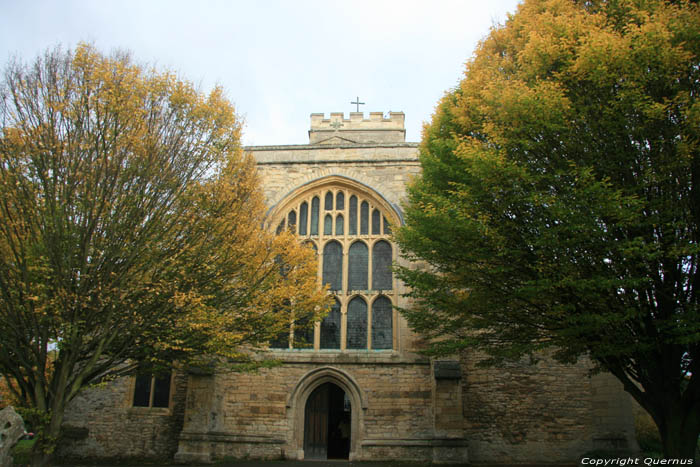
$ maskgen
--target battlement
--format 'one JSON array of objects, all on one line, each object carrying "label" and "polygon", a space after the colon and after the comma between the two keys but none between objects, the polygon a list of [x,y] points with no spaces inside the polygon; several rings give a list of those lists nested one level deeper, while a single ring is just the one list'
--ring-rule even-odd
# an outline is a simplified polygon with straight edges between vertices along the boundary
[{"label": "battlement", "polygon": [[355,144],[405,142],[405,129],[404,125],[405,117],[403,112],[389,112],[389,118],[385,118],[383,112],[370,112],[367,120],[362,112],[349,112],[349,118],[345,118],[345,114],[341,112],[331,112],[329,118],[325,118],[325,113],[311,113],[311,126],[309,132],[309,144]]}]

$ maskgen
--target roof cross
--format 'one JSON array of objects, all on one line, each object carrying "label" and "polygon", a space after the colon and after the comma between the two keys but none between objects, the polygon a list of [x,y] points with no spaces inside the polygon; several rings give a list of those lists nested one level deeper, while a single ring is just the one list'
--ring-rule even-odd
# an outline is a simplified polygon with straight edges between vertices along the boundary
[{"label": "roof cross", "polygon": [[356,101],[352,102],[351,103],[351,104],[355,104],[357,107],[356,113],[357,112],[359,112],[359,105],[365,105],[365,103],[359,101],[359,97],[356,97]]}]

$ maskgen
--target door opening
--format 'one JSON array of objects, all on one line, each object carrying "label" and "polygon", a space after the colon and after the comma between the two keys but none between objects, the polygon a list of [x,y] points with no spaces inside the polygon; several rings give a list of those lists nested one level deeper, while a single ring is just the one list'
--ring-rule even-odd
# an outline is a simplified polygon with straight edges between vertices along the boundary
[{"label": "door opening", "polygon": [[304,432],[304,459],[348,459],[350,446],[351,410],[350,399],[342,389],[333,383],[324,383],[313,391],[307,401],[305,409]]}]

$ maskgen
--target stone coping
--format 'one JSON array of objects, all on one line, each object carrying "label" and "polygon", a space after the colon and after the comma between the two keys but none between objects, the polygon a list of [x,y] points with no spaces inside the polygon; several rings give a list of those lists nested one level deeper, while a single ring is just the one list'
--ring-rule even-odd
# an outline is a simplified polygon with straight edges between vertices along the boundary
[{"label": "stone coping", "polygon": [[244,146],[243,151],[268,151],[291,150],[303,150],[326,149],[355,149],[378,148],[418,148],[421,143],[415,142],[394,142],[390,143],[359,143],[337,144],[303,144],[281,145],[266,145]]}]

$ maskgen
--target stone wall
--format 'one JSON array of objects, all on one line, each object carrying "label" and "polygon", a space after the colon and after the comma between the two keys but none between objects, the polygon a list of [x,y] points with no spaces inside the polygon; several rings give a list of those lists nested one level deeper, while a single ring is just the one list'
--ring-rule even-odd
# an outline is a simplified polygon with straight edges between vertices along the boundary
[{"label": "stone wall", "polygon": [[400,355],[396,352],[331,352],[291,351],[273,354],[284,361],[283,366],[262,370],[257,374],[231,373],[192,377],[190,394],[196,393],[191,406],[188,394],[188,408],[178,456],[180,460],[210,461],[228,456],[239,458],[303,458],[303,418],[306,398],[315,384],[332,382],[340,386],[350,397],[353,405],[351,426],[352,432],[351,460],[376,459],[431,459],[435,442],[433,403],[435,387],[429,360],[423,357]]},{"label": "stone wall", "polygon": [[591,363],[583,359],[574,365],[564,365],[544,356],[536,365],[522,364],[507,364],[498,368],[480,368],[475,363],[483,356],[471,355],[461,360],[465,376],[463,398],[465,436],[468,440],[470,459],[476,462],[518,463],[527,462],[545,463],[574,461],[585,452],[597,449],[624,448],[632,450],[637,449],[630,407],[630,399],[612,375],[602,374],[590,377]]},{"label": "stone wall", "polygon": [[65,439],[59,445],[58,456],[65,458],[81,458],[112,459],[125,458],[168,459],[172,458],[177,448],[179,434],[182,428],[187,381],[187,374],[174,374],[171,386],[171,400],[169,408],[132,407],[133,387],[133,377],[123,377],[100,386],[86,389],[67,406],[63,427]]}]

